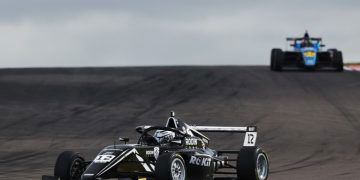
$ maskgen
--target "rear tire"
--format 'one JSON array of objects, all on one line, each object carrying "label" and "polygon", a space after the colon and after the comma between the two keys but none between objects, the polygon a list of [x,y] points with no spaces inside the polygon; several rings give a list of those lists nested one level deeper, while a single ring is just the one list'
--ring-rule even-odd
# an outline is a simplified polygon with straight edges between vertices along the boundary
[{"label": "rear tire", "polygon": [[175,153],[168,153],[160,156],[159,157],[156,163],[155,168],[155,174],[156,180],[186,180],[186,173],[187,175],[185,162],[184,160],[179,154]]},{"label": "rear tire", "polygon": [[284,56],[284,52],[280,49],[272,49],[271,56],[271,70],[278,71],[282,71]]},{"label": "rear tire", "polygon": [[335,51],[334,54],[333,58],[336,70],[339,72],[342,72],[343,70],[343,59],[342,52],[340,51]]},{"label": "rear tire", "polygon": [[237,175],[238,179],[245,180],[265,180],[268,178],[269,170],[269,163],[268,158],[265,152],[260,148],[256,146],[254,147],[243,147],[240,151],[238,155],[237,162]]},{"label": "rear tire", "polygon": [[273,48],[271,52],[270,65],[270,70],[272,70],[273,72],[274,68],[274,50]]},{"label": "rear tire", "polygon": [[84,172],[86,167],[84,162],[84,158],[78,153],[76,153],[72,151],[63,151],[58,157],[56,161],[54,172],[55,177],[59,177],[60,179],[61,180],[80,180],[82,173]]}]

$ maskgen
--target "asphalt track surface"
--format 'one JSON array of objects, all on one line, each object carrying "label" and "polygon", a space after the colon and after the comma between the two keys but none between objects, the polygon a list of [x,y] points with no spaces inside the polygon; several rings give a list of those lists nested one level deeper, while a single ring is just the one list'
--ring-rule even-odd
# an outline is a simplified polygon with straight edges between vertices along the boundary
[{"label": "asphalt track surface", "polygon": [[[307,179],[325,180],[334,179],[360,179],[360,72],[310,72],[298,71],[272,72],[266,67],[238,67],[160,67],[114,68],[32,69],[0,69],[0,179],[39,179],[44,174],[52,174],[54,163],[58,154],[62,151],[71,149],[83,153],[87,159],[92,159],[103,146],[111,144],[120,136],[129,136],[135,143],[138,135],[134,130],[135,126],[146,124],[163,125],[172,109],[180,118],[190,124],[205,125],[223,125],[230,126],[257,125],[259,129],[258,144],[266,150],[270,158],[270,180]],[[210,135],[214,147],[225,149],[235,149],[241,146],[243,139],[235,134]]]}]

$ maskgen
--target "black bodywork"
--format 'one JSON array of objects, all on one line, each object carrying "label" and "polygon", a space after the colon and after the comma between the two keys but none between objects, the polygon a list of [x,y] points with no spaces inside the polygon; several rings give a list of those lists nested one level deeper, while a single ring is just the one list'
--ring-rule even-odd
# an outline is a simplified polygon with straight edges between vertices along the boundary
[{"label": "black bodywork", "polygon": [[[119,177],[136,179],[140,177],[155,178],[155,166],[157,158],[163,154],[175,152],[181,155],[187,164],[185,165],[188,169],[188,177],[192,177],[191,179],[213,179],[213,173],[217,167],[214,162],[222,160],[215,157],[217,153],[209,148],[203,139],[199,137],[189,135],[173,128],[153,126],[143,130],[142,134],[139,140],[138,144],[120,145],[111,145],[106,147],[99,153],[97,157],[101,157],[103,155],[107,156],[111,155],[116,156],[109,162],[105,162],[101,163],[95,159],[87,168],[83,174],[82,179],[94,179],[100,177],[104,179],[109,178],[117,178]],[[155,130],[175,131],[177,136],[171,143],[164,145],[158,144],[149,133]],[[191,159],[193,157],[198,158],[194,165]],[[136,130],[141,131],[145,127],[140,127]],[[198,164],[197,162],[202,162]]]},{"label": "black bodywork", "polygon": [[[200,132],[236,132],[245,133],[249,132],[256,133],[257,130],[255,126],[232,128],[227,127],[220,129],[215,128],[209,129],[207,127],[201,128],[194,126],[190,126],[182,122],[174,117],[170,117],[167,122],[166,126],[140,126],[136,128],[136,131],[141,134],[137,144],[126,144],[127,138],[120,139],[126,142],[123,144],[116,144],[107,146],[100,151],[93,161],[83,162],[84,170],[80,179],[84,180],[107,179],[113,178],[131,180],[145,179],[148,180],[155,180],[159,172],[159,168],[156,170],[158,159],[167,154],[176,154],[181,156],[184,161],[186,169],[186,180],[213,180],[216,174],[235,175],[235,179],[237,172],[236,165],[240,158],[229,158],[228,154],[237,156],[240,150],[226,150],[218,151],[214,150],[209,147],[209,138]],[[175,137],[169,142],[165,144],[158,143],[152,134],[158,130],[170,131],[175,133]],[[256,137],[248,140],[255,145]],[[225,169],[225,171],[220,170]]]}]

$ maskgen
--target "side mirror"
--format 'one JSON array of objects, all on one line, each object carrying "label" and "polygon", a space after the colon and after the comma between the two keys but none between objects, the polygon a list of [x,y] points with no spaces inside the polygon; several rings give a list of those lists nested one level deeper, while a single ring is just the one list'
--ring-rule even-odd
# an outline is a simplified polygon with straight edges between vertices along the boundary
[{"label": "side mirror", "polygon": [[119,141],[123,141],[126,145],[127,142],[129,142],[129,138],[125,137],[119,137]]},{"label": "side mirror", "polygon": [[323,44],[321,44],[320,47],[325,47],[325,45]]},{"label": "side mirror", "polygon": [[144,130],[143,126],[138,126],[138,128],[137,126],[135,130],[139,133],[142,134]]}]

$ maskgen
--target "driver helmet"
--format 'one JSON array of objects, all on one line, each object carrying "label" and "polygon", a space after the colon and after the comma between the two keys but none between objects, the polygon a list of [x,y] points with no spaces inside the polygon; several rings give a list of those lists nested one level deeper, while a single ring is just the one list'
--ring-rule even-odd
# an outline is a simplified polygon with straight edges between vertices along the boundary
[{"label": "driver helmet", "polygon": [[157,130],[154,135],[154,136],[158,143],[162,144],[167,143],[171,143],[169,142],[175,138],[175,133],[171,131],[159,130]]},{"label": "driver helmet", "polygon": [[309,40],[310,38],[310,37],[307,31],[306,32],[304,35],[304,39],[306,40]]},{"label": "driver helmet", "polygon": [[311,45],[311,40],[309,35],[307,31],[306,32],[304,35],[303,43],[307,45]]}]

